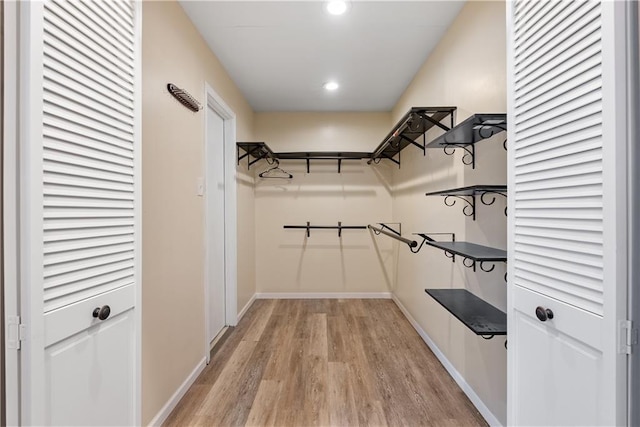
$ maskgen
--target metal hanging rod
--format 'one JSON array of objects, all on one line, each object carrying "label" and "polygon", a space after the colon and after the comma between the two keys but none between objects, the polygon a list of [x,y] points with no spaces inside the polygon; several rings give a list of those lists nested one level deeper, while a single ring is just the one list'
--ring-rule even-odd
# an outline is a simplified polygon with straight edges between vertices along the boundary
[{"label": "metal hanging rod", "polygon": [[402,242],[408,245],[411,249],[417,247],[418,245],[417,241],[408,239],[401,236],[401,234],[383,223],[379,223],[380,227],[377,227],[370,224],[368,226],[369,229],[373,230],[376,235],[383,234],[390,237]]},{"label": "metal hanging rod", "polygon": [[202,109],[202,105],[191,95],[185,90],[178,87],[171,83],[167,83],[167,89],[171,95],[179,101],[183,105],[190,110],[194,112],[198,112]]},{"label": "metal hanging rod", "polygon": [[341,237],[342,233],[342,230],[347,229],[366,229],[368,226],[344,226],[339,221],[337,226],[314,225],[310,225],[310,222],[307,222],[306,226],[304,225],[284,225],[283,228],[286,229],[305,229],[306,231],[307,237],[310,237],[310,229],[338,229],[338,237]]}]

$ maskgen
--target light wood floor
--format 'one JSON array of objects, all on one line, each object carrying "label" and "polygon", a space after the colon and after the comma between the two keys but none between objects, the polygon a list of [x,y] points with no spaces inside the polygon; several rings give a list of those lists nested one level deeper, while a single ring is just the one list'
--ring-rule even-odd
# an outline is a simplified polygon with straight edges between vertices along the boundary
[{"label": "light wood floor", "polygon": [[411,426],[432,425],[469,426],[487,424],[391,300],[256,300],[239,324],[215,350],[210,363],[167,420],[165,425],[276,426],[345,426],[368,425]]}]

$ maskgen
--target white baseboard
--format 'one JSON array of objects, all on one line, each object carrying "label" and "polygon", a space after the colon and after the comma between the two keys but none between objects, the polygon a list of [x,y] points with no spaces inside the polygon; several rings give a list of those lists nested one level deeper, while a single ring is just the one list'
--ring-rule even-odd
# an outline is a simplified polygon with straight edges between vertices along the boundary
[{"label": "white baseboard", "polygon": [[240,312],[239,313],[238,312],[236,326],[238,321],[239,322],[246,313],[256,299],[258,295],[254,293],[254,294]]},{"label": "white baseboard", "polygon": [[256,299],[391,299],[393,295],[389,292],[381,292],[343,293],[339,292],[323,293],[286,292],[284,293],[256,293]]},{"label": "white baseboard", "polygon": [[395,295],[391,297],[404,315],[442,364],[458,385],[463,391],[478,410],[490,426],[503,426],[498,419],[489,409],[448,359],[426,332],[422,328]]},{"label": "white baseboard", "polygon": [[206,360],[204,357],[197,365],[191,373],[180,386],[149,424],[149,426],[161,426],[166,420],[188,390],[206,366]]}]

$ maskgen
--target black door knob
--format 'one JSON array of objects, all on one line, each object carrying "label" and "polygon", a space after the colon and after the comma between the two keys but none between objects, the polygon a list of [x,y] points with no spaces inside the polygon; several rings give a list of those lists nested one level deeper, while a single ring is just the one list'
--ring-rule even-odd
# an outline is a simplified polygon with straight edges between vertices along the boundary
[{"label": "black door knob", "polygon": [[92,314],[94,318],[97,318],[101,320],[104,320],[108,318],[110,314],[110,307],[107,305],[104,306],[95,308]]},{"label": "black door knob", "polygon": [[552,310],[543,308],[544,307],[538,306],[535,312],[538,319],[543,322],[549,319],[553,319],[554,315]]}]

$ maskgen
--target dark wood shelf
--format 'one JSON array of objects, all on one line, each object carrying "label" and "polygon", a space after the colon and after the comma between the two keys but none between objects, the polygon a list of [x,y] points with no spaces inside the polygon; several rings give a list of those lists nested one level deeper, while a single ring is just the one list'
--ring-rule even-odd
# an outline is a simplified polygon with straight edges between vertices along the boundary
[{"label": "dark wood shelf", "polygon": [[433,298],[454,316],[477,335],[488,336],[503,335],[507,335],[507,317],[505,313],[465,289],[425,289],[425,292]]},{"label": "dark wood shelf", "polygon": [[505,194],[507,190],[507,185],[474,185],[472,186],[463,187],[452,189],[442,190],[433,192],[429,192],[424,195],[429,196],[438,195],[443,196],[473,196],[485,193],[494,193]]},{"label": "dark wood shelf", "polygon": [[453,145],[458,146],[474,144],[485,139],[487,139],[498,133],[506,130],[507,124],[507,116],[503,113],[485,113],[481,114],[475,114],[471,116],[445,133],[436,138],[427,144],[427,148],[441,148]]},{"label": "dark wood shelf", "polygon": [[[475,169],[475,144],[481,141],[489,138],[507,129],[507,115],[504,113],[484,113],[473,115],[443,134],[426,144],[426,148],[442,148],[447,155],[452,155],[456,148],[464,149],[466,153],[462,160],[465,165],[471,165]],[[502,145],[506,150],[506,139]]]},{"label": "dark wood shelf", "polygon": [[507,258],[507,252],[501,249],[490,247],[468,242],[461,241],[443,242],[432,240],[425,234],[418,234],[422,237],[426,239],[425,243],[429,245],[443,250],[451,254],[458,255],[475,261],[488,262],[486,261],[499,262],[506,262]]}]

